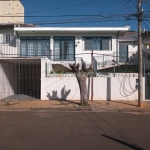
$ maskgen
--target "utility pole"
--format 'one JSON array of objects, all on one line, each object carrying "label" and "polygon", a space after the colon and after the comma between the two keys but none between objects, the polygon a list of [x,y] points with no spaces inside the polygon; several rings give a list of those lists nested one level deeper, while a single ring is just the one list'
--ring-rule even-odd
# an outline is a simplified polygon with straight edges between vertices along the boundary
[{"label": "utility pole", "polygon": [[92,49],[91,58],[91,62],[92,68],[91,81],[91,101],[93,101],[93,80],[94,70],[93,66],[94,68],[94,64],[93,60],[94,62],[93,57],[93,51]]},{"label": "utility pole", "polygon": [[143,14],[141,7],[142,0],[137,0],[138,2],[138,107],[143,107],[143,70],[142,55],[142,27],[141,29],[142,23],[142,12]]}]

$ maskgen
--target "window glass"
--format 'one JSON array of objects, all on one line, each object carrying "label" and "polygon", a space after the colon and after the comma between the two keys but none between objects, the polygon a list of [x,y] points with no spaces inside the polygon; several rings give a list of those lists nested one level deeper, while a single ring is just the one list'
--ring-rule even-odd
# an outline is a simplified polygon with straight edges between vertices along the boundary
[{"label": "window glass", "polygon": [[21,40],[26,39],[28,38],[26,37],[20,37]]},{"label": "window glass", "polygon": [[6,43],[10,43],[10,35],[6,35]]},{"label": "window glass", "polygon": [[61,43],[62,42],[56,41],[54,43],[54,58],[55,60],[59,60],[60,56],[61,46],[62,48]]},{"label": "window glass", "polygon": [[22,56],[26,56],[26,42],[22,42],[21,45],[21,52]]},{"label": "window glass", "polygon": [[111,50],[111,42],[112,38],[110,37],[84,37],[84,44],[85,50]]},{"label": "window glass", "polygon": [[[49,40],[43,40],[43,46],[45,54],[45,56],[50,57],[50,45]],[[43,55],[44,55],[44,54],[43,53]]]},{"label": "window glass", "polygon": [[85,50],[92,50],[92,48],[94,45],[92,38],[85,38]]},{"label": "window glass", "polygon": [[64,36],[66,37],[54,37],[54,60],[65,60],[63,61],[68,60],[72,60],[73,62],[74,58],[75,44],[75,37],[70,37]]},{"label": "window glass", "polygon": [[34,39],[34,37],[28,37],[29,40]]},{"label": "window glass", "polygon": [[43,48],[42,43],[41,41],[37,41],[37,44],[38,56],[42,56],[42,46]]},{"label": "window glass", "polygon": [[12,38],[11,34],[4,34],[3,37],[3,43],[8,44],[11,42],[11,36]]},{"label": "window glass", "polygon": [[49,37],[43,37],[43,39],[45,39],[49,40],[51,38]]},{"label": "window glass", "polygon": [[102,50],[109,50],[110,49],[109,46],[109,39],[102,39]]},{"label": "window glass", "polygon": [[42,37],[38,36],[40,37],[22,37],[20,38],[21,42],[21,53],[24,57],[24,55],[29,56],[47,56],[49,59],[51,54],[50,49],[50,37]]},{"label": "window glass", "polygon": [[34,56],[35,55],[34,52],[34,43],[33,42],[31,43],[32,42],[28,42],[28,56]]},{"label": "window glass", "polygon": [[42,39],[42,37],[36,37],[36,39]]}]

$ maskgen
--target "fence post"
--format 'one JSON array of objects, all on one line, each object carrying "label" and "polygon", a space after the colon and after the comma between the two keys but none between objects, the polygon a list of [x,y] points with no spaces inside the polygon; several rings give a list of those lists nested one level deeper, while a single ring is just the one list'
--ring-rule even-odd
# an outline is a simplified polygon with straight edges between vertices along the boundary
[{"label": "fence post", "polygon": [[144,71],[143,69],[144,74],[144,78],[145,76],[145,63],[144,62],[143,67]]},{"label": "fence post", "polygon": [[104,61],[104,53],[103,56],[103,66],[105,66]]},{"label": "fence post", "polygon": [[115,59],[114,61],[114,78],[115,76]]},{"label": "fence post", "polygon": [[91,85],[91,101],[93,101],[93,70],[94,72],[93,63],[93,51],[92,49],[91,58],[92,70]]},{"label": "fence post", "polygon": [[21,75],[20,70],[20,60],[19,62],[19,67],[18,71],[19,79],[19,92],[18,90],[19,94],[19,101],[21,99],[20,94],[20,86],[21,82],[20,79],[21,81],[20,73]]},{"label": "fence post", "polygon": [[[47,67],[48,67],[47,61],[45,64],[45,77],[47,77],[47,74],[49,70]],[[49,71],[49,73],[50,73],[50,72]]]}]

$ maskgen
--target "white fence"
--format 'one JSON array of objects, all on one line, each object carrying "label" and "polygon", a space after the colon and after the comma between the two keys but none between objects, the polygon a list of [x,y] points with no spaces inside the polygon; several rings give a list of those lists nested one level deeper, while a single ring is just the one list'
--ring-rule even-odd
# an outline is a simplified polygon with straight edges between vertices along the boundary
[{"label": "white fence", "polygon": [[[136,73],[120,73],[113,77],[113,73],[112,72],[111,76],[102,76],[94,77],[94,85],[93,87],[94,91],[94,95],[93,100],[137,100],[138,98],[138,92],[136,88],[137,86],[137,82],[136,82],[138,78]],[[48,77],[46,75],[45,68],[45,64],[46,62],[43,58],[41,61],[41,100],[50,100],[54,99],[59,100],[80,100],[80,95],[79,86],[75,76],[68,74],[63,75],[63,74],[53,74]],[[90,91],[91,84],[91,80],[90,82],[88,78],[87,81],[87,86],[90,98],[91,89]],[[143,87],[145,87],[145,78],[143,76]],[[145,93],[145,88],[143,89],[144,93]],[[145,94],[143,96],[144,100],[145,98]]]},{"label": "white fence", "polygon": [[[93,87],[94,91],[94,95],[93,100],[137,100],[138,98],[137,81],[137,77],[123,76],[121,77],[94,77],[94,85]],[[54,100],[52,99],[59,100],[80,100],[80,94],[78,82],[77,83],[76,77],[63,77],[60,73],[60,76],[56,77],[51,77],[43,79],[41,83],[41,99],[44,100]],[[89,94],[89,98],[90,98],[91,88],[91,82],[88,78],[87,80],[87,86]],[[145,85],[145,83],[142,84]]]}]

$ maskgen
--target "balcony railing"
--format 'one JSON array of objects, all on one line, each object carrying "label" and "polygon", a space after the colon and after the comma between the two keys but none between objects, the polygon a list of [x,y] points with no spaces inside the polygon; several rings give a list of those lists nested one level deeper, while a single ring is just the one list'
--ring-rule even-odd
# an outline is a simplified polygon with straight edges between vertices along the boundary
[{"label": "balcony railing", "polygon": [[0,43],[0,58],[24,58],[39,57],[39,58],[42,57],[46,57],[51,60],[58,61],[75,61],[75,56],[76,55],[67,53],[61,54],[63,53],[57,53],[54,51],[53,51],[49,48],[41,49],[43,48],[39,49],[38,47],[32,48],[31,46],[30,49],[28,47],[28,51],[25,46],[24,49],[20,50],[21,48],[20,49],[20,44],[15,44],[17,45],[12,46],[9,44]]}]

